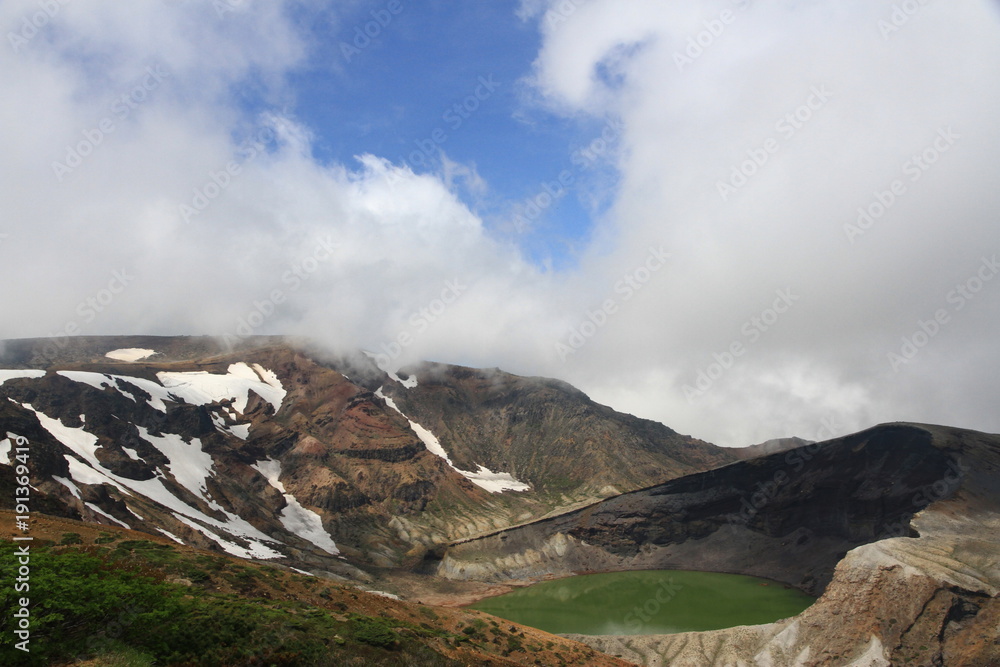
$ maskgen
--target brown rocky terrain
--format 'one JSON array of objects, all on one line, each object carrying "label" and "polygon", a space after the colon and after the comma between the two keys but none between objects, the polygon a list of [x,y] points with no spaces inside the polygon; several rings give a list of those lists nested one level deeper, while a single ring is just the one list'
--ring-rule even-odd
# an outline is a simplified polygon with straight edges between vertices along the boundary
[{"label": "brown rocky terrain", "polygon": [[[519,665],[562,664],[584,667],[627,667],[630,663],[601,653],[577,642],[471,610],[443,608],[402,600],[324,575],[310,576],[276,563],[251,563],[241,559],[177,544],[168,538],[122,528],[37,514],[30,522],[34,550],[72,542],[75,549],[91,551],[102,548],[112,551],[130,544],[155,545],[156,560],[144,560],[139,549],[133,553],[133,566],[146,576],[185,586],[194,596],[219,596],[250,601],[257,606],[293,601],[308,614],[329,614],[341,622],[358,615],[409,628],[434,628],[421,636],[404,628],[409,641],[420,643],[442,659],[431,664],[512,667]],[[383,665],[412,664],[416,657],[401,646],[384,651],[358,652],[349,644],[339,649],[347,662],[335,664]],[[112,663],[97,659],[65,661],[56,664],[104,666],[111,664],[132,664],[124,661]],[[14,526],[14,513],[0,509],[0,524]],[[129,613],[116,614],[118,628],[129,623]],[[4,529],[0,543],[21,534]],[[4,652],[0,660],[4,664],[21,664],[4,661],[12,656]],[[243,664],[270,664],[252,660]]]},{"label": "brown rocky terrain", "polygon": [[[33,480],[40,492],[37,500],[51,513],[122,525],[153,533],[164,530],[188,544],[246,555],[274,552],[299,562],[359,577],[349,564],[393,568],[418,563],[427,548],[526,521],[651,483],[710,468],[736,459],[732,452],[683,436],[661,425],[616,413],[561,382],[436,364],[421,365],[400,376],[382,371],[364,354],[332,355],[300,342],[271,338],[250,339],[234,350],[211,338],[87,337],[64,340],[6,341],[0,367],[14,373],[0,385],[0,433],[15,433],[31,441]],[[319,518],[340,554],[335,558],[280,520],[290,503],[288,496]],[[459,473],[484,467],[518,480],[525,490],[498,492]],[[159,383],[165,374],[224,392],[204,398],[176,397]],[[156,353],[139,361],[117,361],[105,355],[121,348],[144,348]],[[433,434],[454,465],[430,451],[415,428]],[[92,439],[92,458],[62,442],[66,437]],[[260,469],[275,461],[280,492]],[[266,374],[271,373],[282,394],[275,400]],[[202,470],[186,470],[187,482],[173,469],[191,467],[196,459]],[[0,480],[11,473],[0,460]],[[18,376],[33,369],[38,377]]]},{"label": "brown rocky terrain", "polygon": [[733,465],[603,501],[577,512],[451,546],[435,566],[442,576],[498,582],[606,570],[673,568],[728,572],[769,577],[822,596],[800,616],[774,624],[700,633],[638,637],[574,637],[599,649],[647,665],[1000,665],[1000,565],[1000,436],[933,426],[897,424],[878,427],[855,435]]},{"label": "brown rocky terrain", "polygon": [[[820,597],[803,615],[768,625],[665,636],[573,637],[601,651],[645,665],[999,665],[1000,436],[918,424],[890,424],[818,444],[788,438],[741,450],[725,450],[645,420],[614,412],[560,381],[427,362],[389,374],[362,353],[333,355],[299,340],[252,338],[233,348],[211,338],[116,337],[10,341],[0,345],[0,509],[13,507],[17,437],[29,443],[33,520],[94,526],[96,531],[134,530],[157,540],[313,572],[326,580],[388,591],[410,601],[453,607],[545,578],[614,570],[687,569],[754,575],[785,583]],[[148,358],[126,362],[105,356],[124,347],[154,350]],[[559,664],[553,653],[538,664]]]}]

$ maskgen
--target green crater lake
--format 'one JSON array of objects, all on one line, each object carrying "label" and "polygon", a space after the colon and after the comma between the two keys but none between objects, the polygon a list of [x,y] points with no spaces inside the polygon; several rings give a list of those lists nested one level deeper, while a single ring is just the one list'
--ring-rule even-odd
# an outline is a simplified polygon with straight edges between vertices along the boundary
[{"label": "green crater lake", "polygon": [[476,603],[471,608],[552,633],[570,633],[602,635],[661,634],[721,629],[741,625],[763,624],[800,614],[816,600],[781,583],[747,576],[689,571],[634,571],[578,576],[540,583]]}]

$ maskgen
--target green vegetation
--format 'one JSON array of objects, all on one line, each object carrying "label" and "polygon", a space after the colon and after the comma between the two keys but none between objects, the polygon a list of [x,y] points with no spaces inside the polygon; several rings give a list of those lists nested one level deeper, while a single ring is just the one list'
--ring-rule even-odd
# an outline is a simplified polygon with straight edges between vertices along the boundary
[{"label": "green vegetation", "polygon": [[[258,593],[265,589],[261,580],[278,587],[282,573],[266,566],[244,566],[223,557],[183,554],[171,547],[133,539],[108,546],[32,547],[30,592],[15,593],[12,586],[0,589],[0,607],[13,610],[18,596],[31,596],[31,653],[23,655],[14,649],[13,619],[6,613],[0,620],[0,654],[22,658],[20,665],[70,664],[78,660],[98,658],[99,664],[134,667],[180,664],[205,665],[257,664],[262,665],[458,665],[429,646],[438,639],[453,643],[458,637],[443,631],[390,618],[340,613],[295,601],[216,594],[196,582],[230,582],[237,590],[254,585]],[[0,570],[7,575],[18,567],[14,544],[0,541]],[[171,583],[183,577],[187,583]]]},{"label": "green vegetation", "polygon": [[401,636],[387,623],[381,619],[366,617],[354,617],[353,638],[368,645],[384,648],[390,648],[401,640]]}]

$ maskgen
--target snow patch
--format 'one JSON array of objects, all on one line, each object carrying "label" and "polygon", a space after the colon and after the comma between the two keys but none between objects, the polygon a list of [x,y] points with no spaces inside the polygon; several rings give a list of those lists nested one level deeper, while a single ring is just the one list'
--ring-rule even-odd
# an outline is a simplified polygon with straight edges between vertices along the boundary
[{"label": "snow patch", "polygon": [[10,455],[13,450],[12,441],[8,438],[0,441],[0,463],[9,465],[12,460]]},{"label": "snow patch", "polygon": [[408,420],[411,429],[424,444],[429,451],[444,460],[454,470],[478,486],[491,493],[501,493],[505,491],[511,491],[522,492],[530,490],[530,485],[516,480],[511,474],[494,472],[481,465],[477,465],[477,472],[463,471],[454,465],[446,451],[432,432],[409,419],[398,407],[392,399],[384,395],[382,386],[374,394],[384,400],[388,406]]},{"label": "snow patch", "polygon": [[212,503],[206,495],[207,487],[206,479],[213,474],[214,461],[210,455],[203,451],[201,441],[195,437],[189,444],[178,435],[169,433],[162,436],[152,436],[145,427],[137,426],[141,437],[159,450],[170,461],[167,465],[169,471],[178,483],[206,502]]},{"label": "snow patch", "polygon": [[96,513],[101,515],[123,527],[127,529],[131,529],[129,525],[123,522],[104,511],[99,507],[92,503],[84,502],[85,506],[90,509]]},{"label": "snow patch", "polygon": [[[412,389],[418,387],[418,382],[416,376],[414,375],[409,376],[407,380],[402,380],[395,371],[384,368],[376,362],[376,365],[387,374],[389,378],[399,383],[406,389]],[[363,353],[373,360],[377,360],[380,355],[367,351]],[[388,357],[385,358],[388,362]]]},{"label": "snow patch", "polygon": [[182,545],[186,544],[181,539],[172,533],[162,528],[157,528],[157,530],[163,534],[177,543]]},{"label": "snow patch", "polygon": [[200,532],[210,539],[216,542],[225,552],[238,557],[248,559],[271,559],[282,558],[283,555],[260,542],[242,535],[241,536],[249,542],[249,548],[244,548],[221,537],[212,531],[196,522],[180,514],[175,514],[175,518],[192,528]]},{"label": "snow patch", "polygon": [[176,401],[165,388],[154,382],[140,378],[95,373],[79,371],[59,371],[57,374],[73,381],[89,385],[103,391],[108,385],[138,403],[137,397],[123,384],[128,383],[148,393],[151,397],[146,402],[153,408],[165,413],[166,409],[165,401]]},{"label": "snow patch", "polygon": [[272,387],[281,394],[282,401],[287,394],[287,393],[276,374],[272,371],[264,368],[258,363],[253,364],[253,368],[264,382]]},{"label": "snow patch", "polygon": [[151,397],[146,402],[153,408],[165,413],[166,409],[165,401],[177,402],[164,387],[152,381],[141,378],[118,376],[110,376],[115,380],[118,390],[138,403],[137,399],[123,384],[128,383],[148,393]]},{"label": "snow patch", "polygon": [[59,420],[51,418],[33,408],[32,404],[24,404],[20,406],[34,413],[42,426],[47,431],[55,438],[90,465],[86,465],[72,456],[64,455],[68,463],[71,477],[74,481],[84,484],[110,484],[129,494],[122,487],[117,478],[109,473],[105,473],[96,455],[98,437],[88,433],[82,428],[73,428],[64,426]]},{"label": "snow patch", "polygon": [[463,471],[459,471],[474,483],[492,493],[501,493],[508,490],[519,492],[529,491],[531,487],[527,484],[515,479],[510,473],[494,472],[481,465],[477,465],[477,471],[473,473]]},{"label": "snow patch", "polygon": [[136,362],[156,354],[155,350],[136,348],[125,348],[116,350],[106,353],[105,357],[120,361],[129,362]]},{"label": "snow patch", "polygon": [[277,413],[287,393],[274,374],[261,368],[262,376],[243,362],[230,365],[226,375],[208,373],[204,371],[192,372],[161,372],[156,374],[161,383],[174,395],[191,404],[204,405],[230,400],[238,413],[244,413],[249,399],[249,391],[253,391],[271,404]]},{"label": "snow patch", "polygon": [[62,477],[53,475],[52,479],[60,483],[69,489],[72,495],[78,499],[82,500],[82,496],[80,491],[78,487],[72,481]]},{"label": "snow patch", "polygon": [[114,382],[109,375],[90,372],[68,371],[58,371],[57,374],[73,381],[85,384],[102,391],[107,387],[114,387]]},{"label": "snow patch", "polygon": [[1,385],[10,380],[24,378],[34,379],[46,376],[45,375],[45,371],[37,370],[0,370],[0,385]]},{"label": "snow patch", "polygon": [[138,454],[136,450],[132,449],[122,446],[122,450],[133,460],[138,461],[142,460]]},{"label": "snow patch", "polygon": [[55,438],[79,456],[96,468],[102,467],[96,456],[98,437],[86,432],[82,427],[76,428],[66,427],[58,419],[54,419],[36,410],[29,403],[21,406],[34,413],[42,426],[47,431]]},{"label": "snow patch", "polygon": [[108,484],[117,488],[124,493],[131,495],[125,489],[109,476],[81,462],[76,458],[67,454],[64,457],[68,464],[70,476],[76,483],[96,485]]},{"label": "snow patch", "polygon": [[[190,444],[184,443],[177,435],[168,435],[160,439],[145,432],[146,440],[156,440],[152,444],[161,449],[170,461],[171,472],[180,483],[190,489],[189,484],[199,489],[197,495],[206,501],[211,508],[225,514],[226,520],[214,519],[176,497],[163,484],[162,477],[146,480],[136,480],[120,477],[103,468],[95,455],[97,438],[82,428],[70,428],[36,410],[27,403],[21,406],[32,411],[46,430],[90,465],[86,465],[72,456],[66,455],[73,481],[85,484],[111,484],[127,495],[141,495],[173,511],[175,516],[182,515],[244,539],[251,544],[250,550],[229,543],[213,533],[209,536],[234,555],[247,558],[281,558],[283,555],[267,546],[263,542],[281,543],[262,532],[244,519],[226,510],[203,495],[200,490],[203,482],[210,470],[211,459],[209,455],[201,451],[201,442],[196,440]],[[178,460],[173,458],[193,456],[194,461]],[[197,530],[212,532],[199,525]]]},{"label": "snow patch", "polygon": [[279,518],[280,522],[290,532],[312,543],[333,555],[338,555],[340,552],[332,538],[323,526],[321,517],[316,513],[302,506],[293,495],[287,493],[284,486],[279,480],[281,473],[281,465],[279,461],[271,459],[265,459],[251,466],[267,479],[270,485],[282,493],[287,503]]},{"label": "snow patch", "polygon": [[408,389],[412,389],[418,387],[418,383],[417,379],[415,375],[410,376],[405,380],[400,379],[398,375],[392,372],[388,373],[390,377],[401,384],[404,388]]},{"label": "snow patch", "polygon": [[402,599],[400,596],[393,594],[381,591],[369,590],[365,590],[365,592],[382,597],[398,601]]},{"label": "snow patch", "polygon": [[290,568],[290,569],[300,574],[312,577],[313,577],[317,576],[312,573],[297,568],[291,567]]},{"label": "snow patch", "polygon": [[228,410],[223,410],[222,414],[212,413],[210,416],[217,430],[221,433],[239,438],[245,441],[249,438],[249,431],[251,424],[228,424],[223,415],[229,416],[231,421],[239,421],[240,417],[233,412]]}]

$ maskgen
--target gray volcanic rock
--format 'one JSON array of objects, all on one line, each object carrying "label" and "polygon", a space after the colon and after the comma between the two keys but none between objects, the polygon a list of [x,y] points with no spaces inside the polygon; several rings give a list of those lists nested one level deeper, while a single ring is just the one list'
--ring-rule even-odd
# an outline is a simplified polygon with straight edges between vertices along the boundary
[{"label": "gray volcanic rock", "polygon": [[498,581],[602,570],[669,568],[720,571],[771,577],[823,596],[799,617],[766,626],[652,637],[576,637],[601,650],[649,665],[1000,665],[1000,564],[1000,436],[935,426],[891,424],[843,438],[737,464],[607,500],[570,514],[451,546],[435,568],[444,576]]}]

